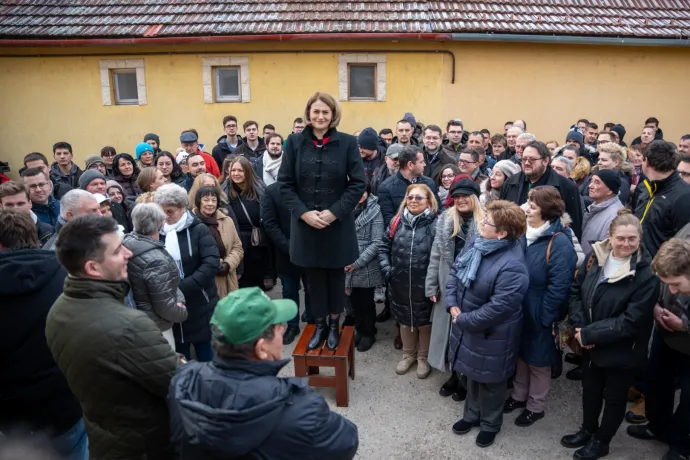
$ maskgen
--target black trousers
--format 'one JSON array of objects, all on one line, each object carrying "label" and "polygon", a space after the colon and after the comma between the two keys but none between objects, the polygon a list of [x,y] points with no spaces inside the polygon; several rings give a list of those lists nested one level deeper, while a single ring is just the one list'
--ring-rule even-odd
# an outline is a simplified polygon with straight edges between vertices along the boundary
[{"label": "black trousers", "polygon": [[305,273],[308,286],[308,290],[310,294],[311,310],[312,318],[317,319],[325,318],[331,314],[338,314],[342,313],[344,309],[345,285],[345,273],[343,268],[338,269],[306,268]]},{"label": "black trousers", "polygon": [[[591,433],[595,433],[595,438],[605,443],[609,443],[619,428],[624,418],[627,405],[627,392],[633,381],[636,374],[636,370],[628,370],[598,367],[591,361],[586,351],[583,356],[583,378],[582,382],[583,390],[583,428]],[[599,417],[603,407],[603,416],[599,425]]]},{"label": "black trousers", "polygon": [[374,300],[374,294],[375,288],[359,288],[353,287],[351,293],[350,297],[355,316],[355,324],[357,332],[363,336],[374,337],[376,312],[376,308]]}]

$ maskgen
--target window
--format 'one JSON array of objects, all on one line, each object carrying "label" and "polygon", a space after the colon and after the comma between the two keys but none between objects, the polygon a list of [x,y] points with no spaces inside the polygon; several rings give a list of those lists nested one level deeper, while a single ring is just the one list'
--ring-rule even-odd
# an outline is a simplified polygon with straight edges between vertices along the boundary
[{"label": "window", "polygon": [[135,68],[126,70],[113,70],[113,83],[115,95],[115,103],[118,105],[138,105],[138,98],[136,72]]},{"label": "window", "polygon": [[382,102],[386,100],[386,54],[340,54],[338,66],[339,100],[344,101]]},{"label": "window", "polygon": [[220,102],[235,101],[241,101],[241,92],[240,67],[214,67],[213,69],[215,76],[215,99]]},{"label": "window", "polygon": [[375,100],[376,96],[376,65],[369,65],[349,64],[348,66],[349,78],[348,76],[349,84],[348,99],[362,99]]},{"label": "window", "polygon": [[119,60],[102,60],[99,62],[101,86],[102,104],[106,106],[117,105],[147,105],[147,100],[146,81],[145,76],[144,59],[123,59]]},{"label": "window", "polygon": [[208,104],[219,103],[250,103],[249,58],[241,56],[214,56],[212,57],[202,57],[202,81],[204,96],[204,102]]}]

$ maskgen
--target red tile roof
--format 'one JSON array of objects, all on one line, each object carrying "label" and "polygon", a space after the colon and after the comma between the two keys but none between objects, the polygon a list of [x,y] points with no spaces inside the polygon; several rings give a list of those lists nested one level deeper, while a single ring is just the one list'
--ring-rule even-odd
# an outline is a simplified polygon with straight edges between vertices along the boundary
[{"label": "red tile roof", "polygon": [[407,1],[387,2],[371,0],[344,1],[340,0],[66,0],[1,0],[0,5],[0,38],[121,38],[144,37],[323,33],[488,33],[663,38],[690,38],[690,0],[525,0]]}]

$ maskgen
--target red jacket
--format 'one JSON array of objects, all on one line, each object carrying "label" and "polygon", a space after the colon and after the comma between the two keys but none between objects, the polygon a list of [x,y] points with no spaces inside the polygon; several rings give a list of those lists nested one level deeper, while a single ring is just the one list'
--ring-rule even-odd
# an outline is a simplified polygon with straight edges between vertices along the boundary
[{"label": "red jacket", "polygon": [[221,173],[219,168],[214,158],[208,153],[204,152],[200,149],[198,149],[199,154],[203,157],[206,167],[207,172],[213,174],[217,178],[221,178]]}]

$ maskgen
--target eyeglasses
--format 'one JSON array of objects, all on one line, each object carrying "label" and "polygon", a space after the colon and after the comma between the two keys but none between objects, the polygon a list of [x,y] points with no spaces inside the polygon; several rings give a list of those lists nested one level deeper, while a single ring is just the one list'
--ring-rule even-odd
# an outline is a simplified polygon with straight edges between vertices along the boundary
[{"label": "eyeglasses", "polygon": [[106,152],[101,154],[101,157],[114,157],[115,155],[115,153],[111,152]]},{"label": "eyeglasses", "polygon": [[407,198],[408,201],[412,201],[415,200],[419,202],[420,202],[426,199],[426,197],[419,195],[408,195]]},{"label": "eyeglasses", "polygon": [[690,177],[690,172],[680,171],[678,171],[678,172],[680,176],[685,178]]},{"label": "eyeglasses", "polygon": [[40,188],[47,188],[49,184],[46,182],[40,182],[36,184],[32,184],[27,187],[31,190],[36,190]]},{"label": "eyeglasses", "polygon": [[101,167],[105,166],[104,165],[100,163],[93,163],[89,168],[89,170],[98,169]]},{"label": "eyeglasses", "polygon": [[542,158],[531,158],[525,157],[523,156],[521,160],[522,163],[525,164],[532,164],[534,163],[542,160]]},{"label": "eyeglasses", "polygon": [[474,164],[478,162],[472,161],[462,160],[458,160],[458,165],[465,165]]},{"label": "eyeglasses", "polygon": [[443,180],[444,179],[453,179],[455,176],[454,172],[449,174],[444,174],[441,176]]},{"label": "eyeglasses", "polygon": [[482,220],[482,224],[490,226],[494,228],[498,228],[498,227],[489,221],[489,216],[487,216]]}]

